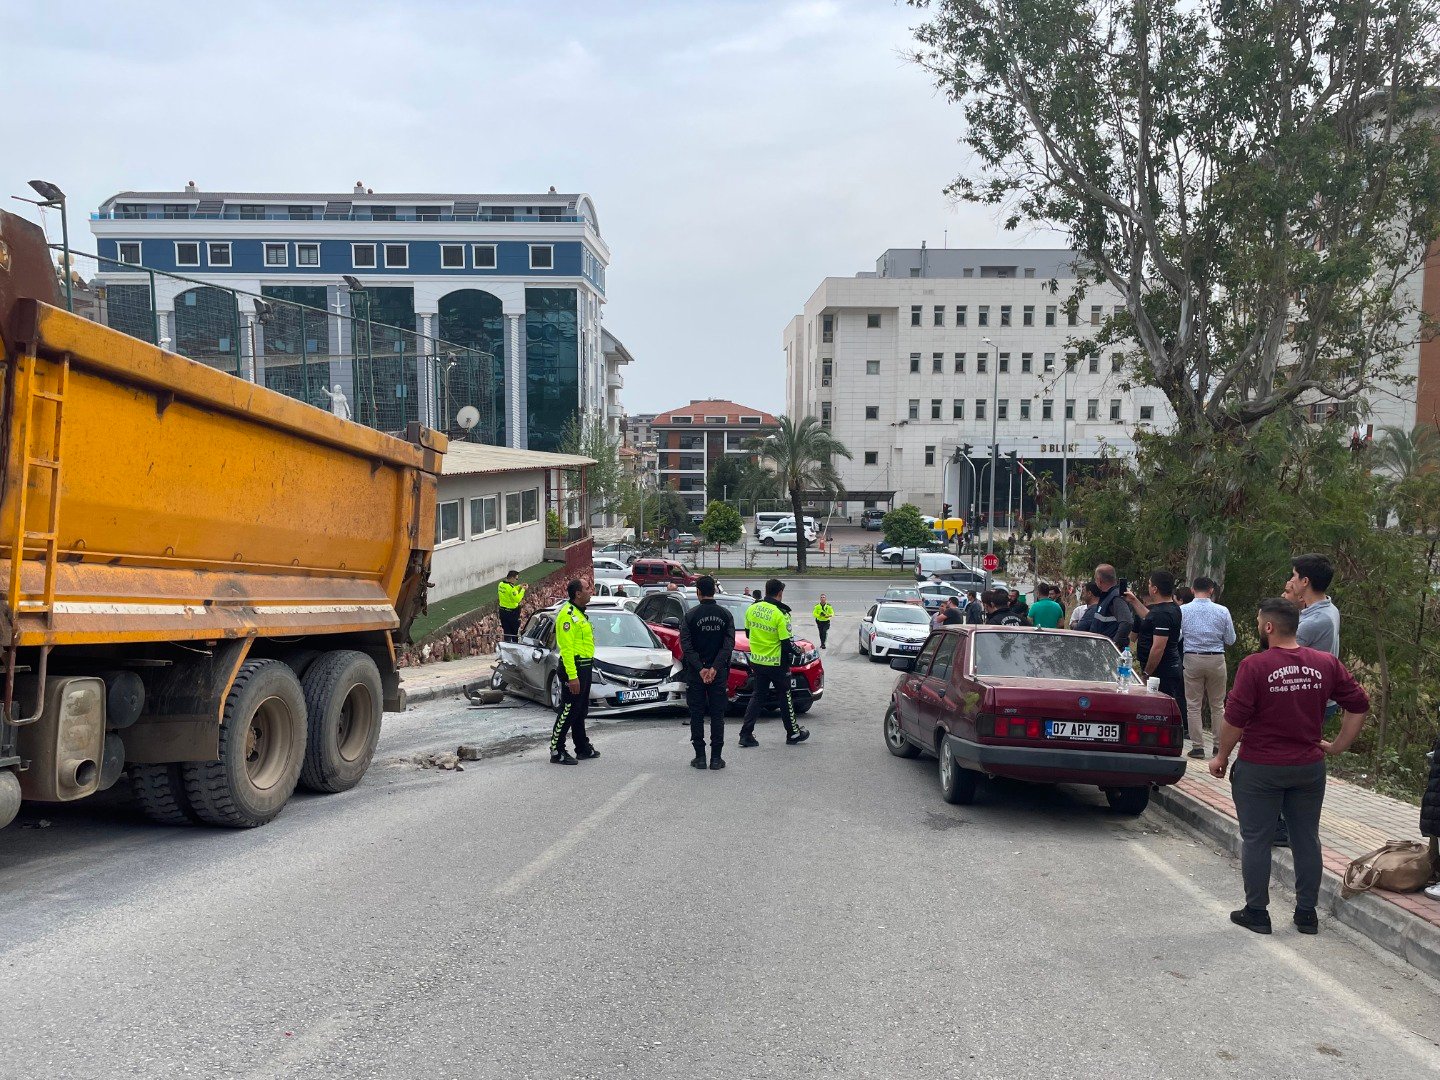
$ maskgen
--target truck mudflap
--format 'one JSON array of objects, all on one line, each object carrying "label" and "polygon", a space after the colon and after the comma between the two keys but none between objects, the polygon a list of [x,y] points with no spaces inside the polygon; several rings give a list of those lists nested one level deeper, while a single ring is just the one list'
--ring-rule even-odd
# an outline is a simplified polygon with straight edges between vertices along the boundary
[{"label": "truck mudflap", "polygon": [[171,665],[138,669],[146,690],[145,710],[135,724],[120,732],[128,762],[154,764],[182,761],[210,761],[218,757],[220,726],[226,697],[239,669],[248,656],[254,639],[226,640]]}]

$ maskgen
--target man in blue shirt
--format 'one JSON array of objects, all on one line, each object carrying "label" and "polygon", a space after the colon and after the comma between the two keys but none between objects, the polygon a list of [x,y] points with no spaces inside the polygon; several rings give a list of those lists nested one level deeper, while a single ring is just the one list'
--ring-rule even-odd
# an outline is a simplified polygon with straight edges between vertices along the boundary
[{"label": "man in blue shirt", "polygon": [[1203,749],[1202,707],[1209,702],[1212,736],[1218,746],[1223,721],[1228,673],[1224,648],[1235,643],[1236,636],[1231,615],[1227,608],[1215,602],[1213,598],[1217,585],[1211,578],[1201,576],[1193,580],[1194,600],[1181,607],[1184,654],[1184,684],[1187,701],[1188,722],[1192,748]]}]

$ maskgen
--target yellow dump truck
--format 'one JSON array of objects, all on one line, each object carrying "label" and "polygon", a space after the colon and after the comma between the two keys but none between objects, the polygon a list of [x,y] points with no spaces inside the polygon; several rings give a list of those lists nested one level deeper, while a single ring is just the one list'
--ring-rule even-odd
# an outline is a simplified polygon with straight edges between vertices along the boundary
[{"label": "yellow dump truck", "polygon": [[54,271],[43,237],[32,223],[0,211],[0,337],[4,344],[0,392],[0,644],[3,648],[3,712],[0,716],[0,827],[14,819],[22,799],[67,803],[112,786],[126,773],[138,805],[156,822],[254,827],[278,815],[296,786],[333,793],[355,786],[370,765],[384,712],[404,709],[395,651],[424,605],[444,436],[412,425],[410,442],[371,430],[75,315],[59,308]]}]

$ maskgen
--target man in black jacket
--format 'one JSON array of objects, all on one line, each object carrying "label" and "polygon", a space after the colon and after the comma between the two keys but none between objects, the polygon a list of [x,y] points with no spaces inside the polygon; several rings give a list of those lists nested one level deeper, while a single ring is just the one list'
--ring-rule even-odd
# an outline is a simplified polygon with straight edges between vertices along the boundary
[{"label": "man in black jacket", "polygon": [[695,756],[690,765],[697,769],[705,769],[707,765],[705,753],[705,721],[707,714],[710,721],[711,748],[708,769],[717,770],[726,767],[720,752],[723,744],[729,665],[735,642],[735,624],[730,612],[715,601],[716,583],[710,575],[697,579],[696,590],[699,602],[685,614],[680,627],[682,661],[687,687],[686,697]]}]

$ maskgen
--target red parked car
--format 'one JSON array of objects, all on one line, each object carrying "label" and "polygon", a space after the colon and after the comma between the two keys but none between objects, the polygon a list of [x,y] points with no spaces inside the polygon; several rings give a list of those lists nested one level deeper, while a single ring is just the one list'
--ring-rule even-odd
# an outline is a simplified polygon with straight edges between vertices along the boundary
[{"label": "red parked car", "polygon": [[971,803],[981,778],[989,776],[1044,783],[1068,783],[1099,786],[1114,810],[1137,815],[1148,805],[1150,785],[1175,783],[1185,774],[1179,706],[1167,695],[1150,691],[1135,677],[1123,692],[1114,679],[1119,654],[1110,640],[1101,635],[1023,627],[962,625],[933,630],[917,657],[893,657],[890,666],[900,671],[884,721],[884,737],[891,754],[912,759],[923,752],[937,756],[942,794],[949,803]]},{"label": "red parked car", "polygon": [[692,586],[699,577],[679,562],[660,558],[642,557],[631,564],[629,577],[639,585],[662,585],[672,581],[679,586]]},{"label": "red parked car", "polygon": [[[666,645],[678,660],[681,655],[679,629],[684,613],[699,602],[694,590],[653,593],[642,598],[636,608],[636,613]],[[727,695],[733,711],[738,712],[747,707],[753,691],[753,680],[749,667],[749,643],[744,629],[745,611],[753,601],[745,596],[721,593],[715,598],[731,612],[736,624],[736,641],[728,676]],[[824,670],[816,646],[810,641],[797,638],[794,644],[800,652],[800,662],[791,667],[792,698],[797,714],[805,714],[824,694]]]}]

